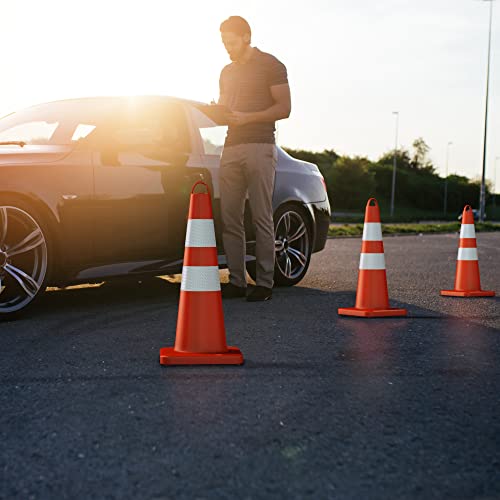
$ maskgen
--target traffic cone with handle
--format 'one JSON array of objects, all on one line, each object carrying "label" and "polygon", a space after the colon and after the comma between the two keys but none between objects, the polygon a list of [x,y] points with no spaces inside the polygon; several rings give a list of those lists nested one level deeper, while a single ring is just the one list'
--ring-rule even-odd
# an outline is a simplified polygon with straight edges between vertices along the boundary
[{"label": "traffic cone with handle", "polygon": [[377,200],[370,197],[366,206],[359,270],[357,290],[355,307],[338,309],[338,315],[365,317],[379,317],[406,316],[406,309],[390,308],[389,304],[385,262],[384,249],[382,238],[380,212]]},{"label": "traffic cone with handle", "polygon": [[[242,364],[244,360],[241,352],[237,347],[227,347],[224,322],[212,207],[208,186],[203,181],[197,181],[192,188],[185,244],[185,248],[176,334],[175,347],[160,348],[160,364],[165,365],[232,364]],[[195,187],[202,184],[206,189],[206,193],[195,193]]]},{"label": "traffic cone with handle", "polygon": [[463,210],[457,261],[454,290],[442,290],[441,295],[445,296],[468,297],[490,297],[495,295],[495,291],[485,291],[481,290],[477,248],[473,212],[470,205],[466,205]]}]

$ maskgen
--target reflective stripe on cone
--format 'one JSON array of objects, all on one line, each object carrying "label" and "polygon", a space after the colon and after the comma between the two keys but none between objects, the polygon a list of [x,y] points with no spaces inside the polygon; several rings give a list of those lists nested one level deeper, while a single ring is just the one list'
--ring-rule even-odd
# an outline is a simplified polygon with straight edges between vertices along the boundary
[{"label": "reflective stripe on cone", "polygon": [[184,266],[182,272],[181,291],[194,292],[206,292],[221,291],[220,282],[219,270],[218,266]]},{"label": "reflective stripe on cone", "polygon": [[214,225],[213,220],[209,219],[190,219],[188,221],[186,234],[185,247],[216,247]]},{"label": "reflective stripe on cone", "polygon": [[461,228],[460,234],[460,238],[476,238],[475,229],[475,228],[474,224],[470,224],[462,223]]},{"label": "reflective stripe on cone", "polygon": [[462,261],[477,261],[478,257],[477,248],[460,248],[459,247],[457,260]]},{"label": "reflective stripe on cone", "polygon": [[362,241],[382,241],[382,237],[381,222],[375,223],[365,223],[363,229],[363,234]]},{"label": "reflective stripe on cone", "polygon": [[383,253],[360,253],[360,261],[359,270],[386,270],[385,263],[385,258]]}]

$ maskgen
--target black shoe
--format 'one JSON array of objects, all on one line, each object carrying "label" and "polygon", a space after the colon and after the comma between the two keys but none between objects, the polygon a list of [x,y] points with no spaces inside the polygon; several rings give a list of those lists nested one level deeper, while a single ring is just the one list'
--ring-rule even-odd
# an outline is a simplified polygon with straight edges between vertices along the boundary
[{"label": "black shoe", "polygon": [[246,287],[239,287],[231,283],[230,283],[222,287],[222,298],[226,299],[237,298],[245,297],[246,295]]},{"label": "black shoe", "polygon": [[271,299],[272,297],[272,289],[270,288],[265,287],[261,286],[256,286],[250,294],[248,295],[246,300],[249,302],[265,301]]}]

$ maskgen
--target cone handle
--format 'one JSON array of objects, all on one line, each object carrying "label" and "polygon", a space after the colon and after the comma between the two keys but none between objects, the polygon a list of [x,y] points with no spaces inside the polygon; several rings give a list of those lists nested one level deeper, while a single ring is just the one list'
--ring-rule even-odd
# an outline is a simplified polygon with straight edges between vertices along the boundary
[{"label": "cone handle", "polygon": [[376,199],[374,198],[370,198],[367,202],[367,207],[370,206],[378,206],[378,203]]},{"label": "cone handle", "polygon": [[195,188],[199,185],[203,185],[206,189],[207,194],[209,194],[209,188],[207,184],[203,181],[200,180],[196,182],[195,183],[192,188],[191,194],[194,194]]},{"label": "cone handle", "polygon": [[462,218],[461,223],[464,224],[474,224],[474,218],[471,205],[465,205],[465,206],[462,213]]}]

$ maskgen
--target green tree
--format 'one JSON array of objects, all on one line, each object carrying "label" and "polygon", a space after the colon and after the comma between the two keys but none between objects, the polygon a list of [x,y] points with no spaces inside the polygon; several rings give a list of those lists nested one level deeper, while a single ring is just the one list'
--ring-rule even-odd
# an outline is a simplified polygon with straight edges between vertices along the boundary
[{"label": "green tree", "polygon": [[336,207],[346,208],[350,209],[363,207],[367,199],[375,195],[375,184],[374,173],[370,170],[371,162],[366,158],[356,157],[352,158],[348,157],[339,157],[334,166],[325,178],[329,192],[331,202]]},{"label": "green tree", "polygon": [[339,155],[333,150],[325,150],[322,152],[313,152],[305,150],[297,150],[289,148],[284,148],[286,152],[290,154],[293,157],[305,161],[316,164],[324,176],[331,167],[332,167],[339,157]]},{"label": "green tree", "polygon": [[[431,161],[428,157],[430,151],[430,147],[426,143],[424,139],[420,137],[415,140],[412,145],[413,149],[413,154],[412,156],[408,150],[402,148],[398,149],[396,157],[398,169],[402,169],[417,170],[428,173],[434,173],[434,167]],[[382,155],[379,159],[377,163],[385,165],[393,164],[394,156],[394,150],[390,150]]]},{"label": "green tree", "polygon": [[[321,152],[287,149],[288,153],[293,157],[316,164],[324,176],[332,206],[336,209],[362,209],[368,198],[374,196],[382,203],[389,203],[391,192],[394,150],[384,153],[375,163],[363,157],[340,156],[333,150],[325,150]],[[413,142],[413,156],[405,149],[398,149],[397,157],[396,206],[429,211],[442,211],[444,191],[444,179],[438,176],[428,156],[430,149],[421,137]],[[479,180],[471,180],[463,176],[452,175],[448,176],[448,206],[450,212],[460,213],[466,203],[477,209],[479,197],[480,184]],[[487,184],[487,195],[491,190],[491,186]]]},{"label": "green tree", "polygon": [[[411,158],[408,150],[404,149],[398,149],[396,156],[397,168],[404,168],[408,169],[412,168],[411,165]],[[385,153],[378,159],[377,163],[381,165],[389,165],[392,167],[394,159],[394,149]]]},{"label": "green tree", "polygon": [[430,147],[426,143],[423,138],[419,137],[412,144],[414,151],[412,160],[410,164],[414,169],[421,170],[425,171],[429,173],[434,173],[435,169],[432,163],[428,157],[428,153],[430,152]]}]

